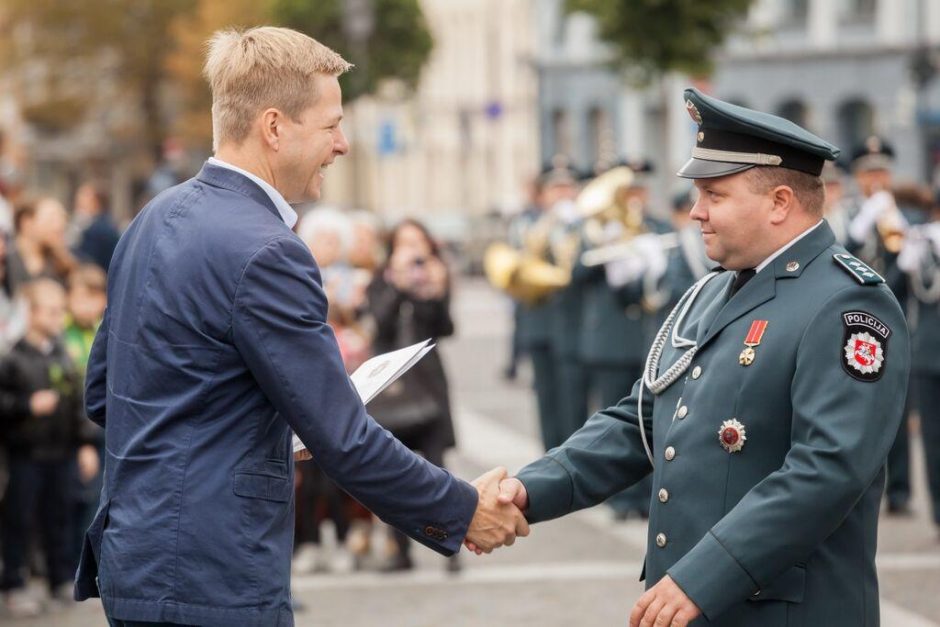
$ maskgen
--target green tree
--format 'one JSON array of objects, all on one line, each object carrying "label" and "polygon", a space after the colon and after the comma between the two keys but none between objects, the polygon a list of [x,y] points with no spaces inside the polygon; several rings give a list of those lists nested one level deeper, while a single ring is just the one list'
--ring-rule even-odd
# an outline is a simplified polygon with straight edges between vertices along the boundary
[{"label": "green tree", "polygon": [[418,82],[421,70],[433,47],[433,40],[418,0],[280,0],[272,0],[272,17],[279,23],[306,33],[335,50],[357,67],[340,78],[345,100],[351,100],[365,93],[374,92],[380,79],[395,78],[412,87]]},{"label": "green tree", "polygon": [[194,9],[198,0],[88,0],[63,2],[59,0],[3,0],[7,34],[15,40],[5,50],[4,60],[8,70],[20,70],[23,76],[42,76],[44,98],[33,98],[23,111],[28,121],[54,131],[65,131],[81,121],[91,105],[107,107],[110,103],[96,103],[92,95],[85,91],[99,72],[109,72],[118,83],[124,95],[140,108],[143,134],[142,142],[154,156],[158,156],[169,122],[163,106],[167,55],[173,50],[173,40],[170,36],[171,25],[176,18]]},{"label": "green tree", "polygon": [[615,63],[626,70],[635,82],[644,83],[657,76],[670,71],[679,71],[694,76],[707,76],[713,69],[712,51],[724,42],[727,35],[746,14],[753,0],[566,0],[567,11],[584,11],[594,15],[598,19],[600,37],[612,46],[615,52]]}]

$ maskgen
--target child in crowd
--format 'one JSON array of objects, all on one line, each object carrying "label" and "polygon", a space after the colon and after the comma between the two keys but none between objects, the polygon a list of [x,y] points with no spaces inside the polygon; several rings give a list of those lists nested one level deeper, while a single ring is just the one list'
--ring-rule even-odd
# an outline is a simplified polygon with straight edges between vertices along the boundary
[{"label": "child in crowd", "polygon": [[7,610],[13,616],[37,615],[43,608],[26,590],[28,557],[32,531],[37,521],[51,596],[54,602],[67,602],[71,597],[75,565],[72,559],[69,496],[73,464],[79,444],[83,441],[81,404],[82,392],[79,377],[61,342],[66,316],[66,292],[60,284],[50,279],[38,279],[21,287],[29,312],[26,334],[0,363],[0,426],[9,461],[9,480],[1,529],[3,568],[0,586],[4,591]]},{"label": "child in crowd", "polygon": [[[107,303],[106,286],[107,281],[105,272],[95,264],[82,264],[69,276],[68,295],[68,317],[63,339],[64,347],[75,366],[83,389],[85,371],[96,332],[102,320]],[[95,513],[101,488],[101,461],[104,457],[104,430],[83,416],[83,430],[89,443],[82,446],[78,451],[77,470],[73,480],[72,495],[73,505],[71,538],[74,559],[77,564],[85,531],[91,523]]]}]

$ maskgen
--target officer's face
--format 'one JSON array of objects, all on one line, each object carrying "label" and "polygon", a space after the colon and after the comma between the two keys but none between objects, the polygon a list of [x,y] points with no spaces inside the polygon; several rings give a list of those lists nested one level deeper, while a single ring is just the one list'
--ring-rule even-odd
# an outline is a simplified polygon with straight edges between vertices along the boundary
[{"label": "officer's face", "polygon": [[698,198],[690,213],[690,218],[699,221],[707,256],[729,270],[737,270],[755,267],[774,250],[768,248],[769,217],[774,205],[772,197],[766,193],[754,193],[748,183],[744,172],[723,177],[695,180],[699,193]]},{"label": "officer's face", "polygon": [[316,75],[314,79],[318,97],[313,105],[301,113],[298,120],[292,120],[288,117],[282,118],[283,130],[278,152],[279,166],[275,186],[285,197],[288,202],[314,201],[319,199],[325,169],[339,156],[347,153],[349,148],[347,141],[340,127],[340,122],[343,116],[340,87],[337,79],[333,76]]}]

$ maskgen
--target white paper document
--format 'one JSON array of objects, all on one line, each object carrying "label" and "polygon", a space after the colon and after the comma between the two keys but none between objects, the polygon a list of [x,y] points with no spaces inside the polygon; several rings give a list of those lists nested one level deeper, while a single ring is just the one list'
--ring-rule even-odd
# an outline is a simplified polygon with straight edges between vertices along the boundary
[{"label": "white paper document", "polygon": [[[418,362],[435,347],[430,338],[421,342],[408,347],[373,357],[365,362],[354,372],[350,375],[350,379],[364,404],[369,402]],[[295,434],[293,440],[293,452],[297,452],[307,448]]]}]

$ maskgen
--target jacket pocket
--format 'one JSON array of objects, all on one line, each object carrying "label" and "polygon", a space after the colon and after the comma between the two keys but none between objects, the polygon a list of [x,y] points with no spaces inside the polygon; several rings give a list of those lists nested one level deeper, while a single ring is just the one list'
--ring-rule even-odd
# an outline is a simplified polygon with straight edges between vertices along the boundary
[{"label": "jacket pocket", "polygon": [[287,502],[290,498],[293,488],[293,483],[290,477],[266,472],[249,472],[244,471],[234,473],[233,490],[236,495],[249,498],[255,498],[278,502]]},{"label": "jacket pocket", "polygon": [[758,602],[772,600],[794,603],[802,603],[805,587],[805,566],[797,565],[784,572],[775,580],[750,597],[750,601]]}]

